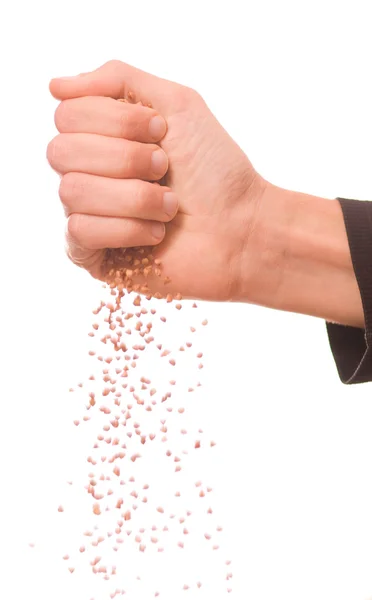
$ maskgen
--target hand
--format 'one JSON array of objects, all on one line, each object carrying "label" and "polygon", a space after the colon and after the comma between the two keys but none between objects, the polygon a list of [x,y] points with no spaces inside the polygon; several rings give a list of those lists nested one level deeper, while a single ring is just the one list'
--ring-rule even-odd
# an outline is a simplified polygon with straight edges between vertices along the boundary
[{"label": "hand", "polygon": [[[67,240],[69,257],[97,278],[102,279],[102,264],[105,248],[158,245],[154,254],[163,262],[163,273],[172,279],[165,291],[172,293],[180,292],[184,298],[195,298],[218,301],[239,300],[242,287],[246,288],[250,277],[255,278],[259,269],[259,249],[251,243],[262,198],[268,184],[255,170],[246,155],[222,127],[198,93],[191,89],[146,73],[119,61],[110,61],[95,71],[72,78],[51,80],[50,87],[51,94],[62,101],[56,111],[56,125],[61,134],[49,143],[47,156],[52,167],[62,175],[60,195],[68,216]],[[151,157],[157,140],[169,161],[157,174],[151,168]],[[167,122],[167,132],[163,138],[161,130],[152,140],[148,130],[150,119],[159,113]],[[176,206],[168,216],[162,200],[165,190],[175,193],[179,201],[178,213]],[[151,103],[153,109],[113,100],[133,94],[135,102]],[[155,277],[150,282],[150,290],[164,292],[164,284]],[[165,228],[160,224],[161,236],[157,240],[152,232],[153,221],[167,223]],[[157,180],[166,186],[150,183]]]}]

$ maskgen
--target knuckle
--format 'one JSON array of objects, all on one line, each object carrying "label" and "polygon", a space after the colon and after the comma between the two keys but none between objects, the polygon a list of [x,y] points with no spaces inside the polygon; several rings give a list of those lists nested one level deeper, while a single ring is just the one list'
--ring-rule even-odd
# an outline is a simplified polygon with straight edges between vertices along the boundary
[{"label": "knuckle", "polygon": [[58,106],[55,112],[54,119],[56,128],[61,132],[66,131],[73,125],[74,121],[74,117],[72,109],[72,102],[69,100],[63,100]]},{"label": "knuckle", "polygon": [[104,64],[104,70],[106,70],[109,72],[113,75],[121,78],[122,74],[123,66],[123,62],[117,59],[113,59]]},{"label": "knuckle", "polygon": [[200,103],[205,103],[200,93],[194,89],[190,87],[182,85],[178,85],[177,93],[178,99],[182,104],[189,106],[193,104]]},{"label": "knuckle", "polygon": [[59,188],[59,196],[62,203],[70,210],[74,208],[81,197],[84,195],[86,186],[84,178],[78,173],[71,173],[71,172],[62,176]]},{"label": "knuckle", "polygon": [[185,85],[182,85],[181,88],[183,93],[188,96],[191,97],[191,96],[195,96],[197,92],[196,91],[195,89]]},{"label": "knuckle", "polygon": [[47,158],[51,166],[55,167],[59,165],[63,156],[66,152],[66,143],[63,134],[59,134],[54,138],[52,139],[47,148]]},{"label": "knuckle", "polygon": [[123,63],[118,59],[112,59],[108,61],[104,64],[111,67],[116,68],[120,67]]},{"label": "knuckle", "polygon": [[81,215],[77,213],[73,213],[68,217],[67,224],[67,235],[69,239],[77,243],[81,242],[82,236],[82,228]]},{"label": "knuckle", "polygon": [[54,120],[56,128],[60,131],[62,130],[66,122],[66,102],[62,101],[58,106],[55,111],[54,116]]},{"label": "knuckle", "polygon": [[49,143],[47,147],[47,159],[50,165],[53,165],[55,153],[56,145],[56,140],[58,136],[54,137]]},{"label": "knuckle", "polygon": [[188,86],[180,84],[175,84],[174,87],[173,94],[178,96],[179,97],[190,97],[192,94],[192,88]]}]

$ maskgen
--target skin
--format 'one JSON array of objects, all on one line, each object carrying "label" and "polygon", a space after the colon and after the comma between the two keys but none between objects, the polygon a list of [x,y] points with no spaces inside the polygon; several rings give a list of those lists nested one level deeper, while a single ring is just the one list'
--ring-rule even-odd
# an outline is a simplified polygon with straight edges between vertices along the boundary
[{"label": "skin", "polygon": [[[284,189],[270,183],[257,173],[249,159],[224,129],[195,90],[152,75],[115,59],[93,71],[70,78],[52,79],[49,92],[60,101],[54,119],[59,133],[48,145],[47,156],[50,166],[61,175],[60,196],[67,217],[66,251],[72,261],[98,279],[103,279],[102,261],[106,248],[154,246],[153,254],[163,262],[163,273],[172,280],[165,288],[163,282],[154,276],[148,281],[151,292],[181,293],[183,297],[217,301],[237,301],[318,317],[328,321],[361,328],[365,327],[362,301],[352,262],[341,208],[338,201]],[[167,214],[163,202],[164,192],[174,192],[178,200],[171,214]],[[164,119],[163,128],[154,138],[149,131],[150,120],[156,116]],[[163,156],[164,165],[158,174],[152,170],[151,157],[155,150]],[[160,224],[160,238],[154,237],[152,227]],[[116,101],[132,94],[131,104]]]},{"label": "skin", "polygon": [[[62,176],[59,193],[67,215],[66,250],[71,260],[88,271],[94,278],[103,279],[101,266],[105,248],[128,247],[145,245],[156,246],[155,257],[162,261],[164,275],[171,277],[166,292],[181,293],[183,297],[220,301],[240,299],[243,272],[245,287],[257,271],[259,249],[251,240],[260,204],[268,184],[256,171],[245,154],[224,129],[197,92],[184,86],[153,76],[119,61],[110,61],[95,71],[66,79],[55,79],[50,82],[50,90],[53,96],[61,101],[55,112],[55,123],[59,133],[48,145],[47,156],[50,166]],[[156,139],[149,134],[149,121],[159,114],[164,120],[164,130]],[[179,202],[170,216],[166,214],[163,204],[163,196],[166,191],[175,193]],[[156,149],[164,159],[164,167],[156,174],[151,167],[151,156]],[[151,103],[153,108],[116,101],[133,92],[135,102]],[[150,290],[164,292],[164,284],[155,277],[150,282]],[[162,223],[160,239],[153,236],[152,229],[154,222]]]}]

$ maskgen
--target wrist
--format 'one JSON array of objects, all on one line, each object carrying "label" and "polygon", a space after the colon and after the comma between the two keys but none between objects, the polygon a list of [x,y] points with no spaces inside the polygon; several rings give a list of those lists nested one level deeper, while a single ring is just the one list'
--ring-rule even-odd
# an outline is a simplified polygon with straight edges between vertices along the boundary
[{"label": "wrist", "polygon": [[309,315],[349,326],[365,328],[362,302],[352,263],[341,207],[337,199],[328,199],[283,189],[272,184],[268,184],[262,197],[256,224],[249,241],[250,246],[257,261],[257,267],[243,286],[241,300],[280,310]]}]

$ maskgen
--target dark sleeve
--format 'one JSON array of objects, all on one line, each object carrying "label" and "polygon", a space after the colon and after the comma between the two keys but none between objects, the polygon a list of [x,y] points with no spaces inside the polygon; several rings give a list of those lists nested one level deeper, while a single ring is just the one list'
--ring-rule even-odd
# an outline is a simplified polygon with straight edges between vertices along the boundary
[{"label": "dark sleeve", "polygon": [[331,349],[341,382],[345,384],[354,384],[372,381],[372,201],[365,201],[341,198],[336,198],[340,203],[343,214],[353,266],[360,292],[364,311],[365,329],[326,322],[327,333]]}]

